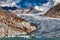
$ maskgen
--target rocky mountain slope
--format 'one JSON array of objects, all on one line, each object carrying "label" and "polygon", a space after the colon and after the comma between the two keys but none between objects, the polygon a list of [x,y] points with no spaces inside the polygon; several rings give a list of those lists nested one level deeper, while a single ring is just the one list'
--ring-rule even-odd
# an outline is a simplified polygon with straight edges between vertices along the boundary
[{"label": "rocky mountain slope", "polygon": [[19,17],[14,14],[4,10],[0,9],[0,36],[14,36],[22,34],[24,35],[29,33],[37,29],[36,28],[36,27],[31,25],[30,23],[23,19]]},{"label": "rocky mountain slope", "polygon": [[60,3],[57,4],[46,12],[47,13],[43,14],[43,16],[50,17],[56,18],[60,18]]}]

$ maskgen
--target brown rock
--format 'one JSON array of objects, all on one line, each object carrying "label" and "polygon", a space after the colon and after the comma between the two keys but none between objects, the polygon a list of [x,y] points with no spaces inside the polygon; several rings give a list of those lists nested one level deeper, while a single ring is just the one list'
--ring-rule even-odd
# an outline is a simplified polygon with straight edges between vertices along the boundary
[{"label": "brown rock", "polygon": [[60,3],[57,4],[46,12],[47,13],[43,14],[43,16],[55,18],[60,18]]},{"label": "brown rock", "polygon": [[[12,13],[10,13],[4,10],[0,10],[0,36],[2,36],[3,35],[3,36],[14,36],[14,35],[20,35],[20,34],[24,34],[24,35],[33,31],[36,30],[36,27],[35,26],[31,26],[31,24],[25,20]],[[4,33],[2,34],[2,33]],[[3,31],[3,32],[2,32]],[[4,35],[3,34],[4,34]]]}]

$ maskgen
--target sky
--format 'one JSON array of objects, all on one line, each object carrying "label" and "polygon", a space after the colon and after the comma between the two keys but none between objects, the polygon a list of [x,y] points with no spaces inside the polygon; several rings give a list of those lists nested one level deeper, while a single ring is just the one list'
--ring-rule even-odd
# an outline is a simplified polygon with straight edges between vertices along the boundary
[{"label": "sky", "polygon": [[37,5],[38,6],[42,5],[43,4],[49,2],[46,0],[18,0],[21,1],[17,3],[17,5],[23,8],[29,7],[33,7]]},{"label": "sky", "polygon": [[[1,1],[4,1],[4,2],[6,1],[7,2],[8,1],[8,3],[10,3],[10,4],[6,4],[6,5],[10,5],[11,6],[12,4],[15,5],[15,3],[16,3],[16,4],[18,7],[25,8],[27,7],[41,6],[42,4],[46,4],[47,2],[50,2],[51,5],[53,5],[54,3],[53,3],[53,0],[0,0],[0,3]],[[12,2],[11,4],[10,2]],[[15,1],[13,2],[13,1]],[[14,3],[14,2],[16,2]]]}]

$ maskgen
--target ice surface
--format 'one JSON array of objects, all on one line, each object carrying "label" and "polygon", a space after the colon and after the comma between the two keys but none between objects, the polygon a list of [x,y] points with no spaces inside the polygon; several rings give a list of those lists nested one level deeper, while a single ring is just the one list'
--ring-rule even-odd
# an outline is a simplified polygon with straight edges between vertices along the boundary
[{"label": "ice surface", "polygon": [[[42,8],[43,12],[44,13],[36,14],[24,14],[20,13],[22,14],[17,14],[18,16],[26,20],[31,23],[31,24],[36,26],[37,28],[37,30],[33,32],[30,33],[30,35],[33,34],[40,37],[40,36],[45,37],[51,38],[56,37],[60,37],[60,19],[59,18],[55,19],[57,18],[52,19],[54,18],[49,18],[41,16],[38,15],[43,14],[53,6],[54,6],[54,1],[52,0],[47,0],[49,1],[41,6],[36,7],[35,5],[35,9],[39,10],[40,7],[40,11]],[[20,0],[16,0],[18,1],[14,0],[14,3],[18,3],[22,1]],[[19,6],[17,5],[17,7],[21,7]],[[4,5],[4,4],[3,3],[3,5]],[[8,5],[8,4],[7,3],[7,5]],[[10,6],[11,6],[11,5],[10,4]]]},{"label": "ice surface", "polygon": [[36,26],[37,28],[37,30],[36,31],[29,33],[32,34],[33,34],[37,36],[41,36],[51,38],[56,37],[60,37],[60,19],[56,18],[58,19],[54,19],[41,16],[38,16],[34,15],[36,16],[32,15],[34,16],[30,15],[32,16],[28,15],[21,15],[20,17],[24,18],[25,19],[31,23],[31,24]]}]

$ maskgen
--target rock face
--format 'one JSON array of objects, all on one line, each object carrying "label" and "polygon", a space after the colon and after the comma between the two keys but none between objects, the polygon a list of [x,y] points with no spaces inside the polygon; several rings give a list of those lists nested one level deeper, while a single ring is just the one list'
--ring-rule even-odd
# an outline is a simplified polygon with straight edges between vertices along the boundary
[{"label": "rock face", "polygon": [[60,18],[60,3],[57,4],[45,13],[43,16],[50,17],[56,18]]},{"label": "rock face", "polygon": [[12,13],[10,13],[4,10],[0,10],[0,36],[14,36],[22,34],[24,34],[24,35],[33,31],[36,30],[36,27],[31,25],[30,23],[23,19],[19,17]]}]

